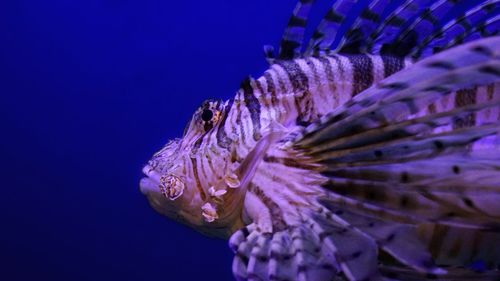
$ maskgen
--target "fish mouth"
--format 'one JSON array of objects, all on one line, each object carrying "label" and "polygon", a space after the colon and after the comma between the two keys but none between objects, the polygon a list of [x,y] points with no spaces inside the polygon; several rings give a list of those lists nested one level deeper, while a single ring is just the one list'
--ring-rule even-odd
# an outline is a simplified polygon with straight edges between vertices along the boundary
[{"label": "fish mouth", "polygon": [[174,202],[166,199],[161,190],[160,185],[161,182],[160,179],[161,178],[160,173],[153,168],[149,165],[146,165],[142,171],[146,177],[141,178],[139,184],[141,193],[147,198],[151,207],[159,213],[175,220],[180,220],[178,212],[178,205]]},{"label": "fish mouth", "polygon": [[140,186],[140,190],[143,194],[152,193],[150,192],[157,193],[161,193],[159,186],[160,186],[160,174],[154,170],[151,166],[147,165],[142,169],[142,171],[145,176],[146,177],[141,178],[139,185]]}]

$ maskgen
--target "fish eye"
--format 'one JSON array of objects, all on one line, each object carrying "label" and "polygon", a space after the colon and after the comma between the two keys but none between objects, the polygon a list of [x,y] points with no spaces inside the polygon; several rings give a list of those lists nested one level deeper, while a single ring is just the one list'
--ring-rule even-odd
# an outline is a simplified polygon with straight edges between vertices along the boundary
[{"label": "fish eye", "polygon": [[213,111],[209,109],[204,109],[201,115],[201,117],[202,121],[207,122],[211,121],[214,115]]}]

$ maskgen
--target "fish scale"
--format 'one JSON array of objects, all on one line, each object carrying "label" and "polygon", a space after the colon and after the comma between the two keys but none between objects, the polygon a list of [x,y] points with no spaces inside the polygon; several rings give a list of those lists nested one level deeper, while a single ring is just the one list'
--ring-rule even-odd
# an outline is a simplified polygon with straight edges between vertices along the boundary
[{"label": "fish scale", "polygon": [[[143,169],[147,177],[141,181],[141,189],[158,212],[184,223],[205,234],[229,239],[229,245],[235,253],[233,272],[237,280],[423,280],[427,278],[442,280],[486,280],[500,276],[496,269],[500,257],[500,223],[500,37],[494,37],[498,32],[498,0],[479,1],[463,14],[451,19],[437,20],[455,9],[466,6],[464,1],[404,1],[398,5],[389,0],[360,1],[352,0],[336,0],[308,42],[304,40],[308,17],[315,1],[300,0],[292,14],[275,58],[271,47],[265,47],[269,67],[260,78],[246,78],[234,97],[227,101],[206,102],[195,112],[183,138],[168,144]],[[360,13],[344,35],[338,31],[345,26],[348,13]],[[479,261],[484,263],[486,272],[476,273],[466,267]]]},{"label": "fish scale", "polygon": [[[271,66],[262,77],[255,80],[261,85],[265,85],[254,90],[255,95],[260,99],[266,96],[274,96],[276,101],[270,110],[282,109],[277,115],[273,112],[276,119],[285,123],[290,121],[282,118],[294,115],[304,121],[312,122],[314,119],[310,117],[322,116],[331,111],[331,109],[340,106],[352,97],[388,76],[412,64],[410,60],[405,58],[390,56],[346,55],[325,55],[304,59],[300,58],[290,61],[285,61]],[[312,107],[303,106],[308,103],[304,100],[309,100]],[[262,112],[261,117],[265,116],[267,112]],[[263,123],[264,128],[267,123]]]}]

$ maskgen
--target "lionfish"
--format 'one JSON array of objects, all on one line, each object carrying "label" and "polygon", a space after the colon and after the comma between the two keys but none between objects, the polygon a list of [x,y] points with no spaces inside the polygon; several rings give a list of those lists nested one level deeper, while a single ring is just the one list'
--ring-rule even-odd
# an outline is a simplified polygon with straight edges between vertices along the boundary
[{"label": "lionfish", "polygon": [[[479,0],[465,10],[466,0],[407,0],[399,3],[389,0],[358,1],[354,0],[335,1],[306,44],[305,37],[306,22],[314,0],[300,0],[295,7],[276,53],[271,46],[264,48],[270,67],[259,79],[246,78],[234,97],[226,101],[208,100],[194,113],[181,139],[171,141],[152,157],[143,170],[146,176],[139,185],[156,211],[210,236],[229,238],[229,244],[235,254],[232,269],[236,280],[499,280],[500,274],[500,45],[499,27],[500,0]],[[450,20],[442,20],[456,10],[465,11]],[[347,16],[355,19],[348,25]]]}]

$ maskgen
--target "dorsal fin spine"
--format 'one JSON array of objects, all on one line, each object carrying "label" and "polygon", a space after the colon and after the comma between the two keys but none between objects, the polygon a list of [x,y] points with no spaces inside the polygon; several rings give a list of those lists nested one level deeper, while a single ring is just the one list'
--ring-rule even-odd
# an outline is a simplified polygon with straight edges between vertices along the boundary
[{"label": "dorsal fin spine", "polygon": [[292,15],[289,20],[288,24],[284,33],[280,44],[280,48],[278,58],[281,59],[291,59],[296,58],[300,56],[304,35],[308,17],[311,7],[315,0],[300,0],[296,5]]},{"label": "dorsal fin spine", "polygon": [[[471,7],[471,3],[465,0],[406,0],[400,3],[395,0],[375,0],[363,2],[359,0],[332,0],[333,4],[312,35],[305,49],[303,49],[305,32],[309,14],[315,0],[299,0],[289,21],[280,44],[280,49],[276,59],[281,60],[288,60],[310,56],[328,55],[338,53],[361,54],[404,56],[412,57],[416,60],[451,47],[459,43],[478,37],[487,37],[498,34],[498,26],[496,17],[498,13],[500,0],[480,0]],[[339,30],[345,27],[347,15],[359,12],[351,27],[344,34],[340,34]],[[468,7],[468,11],[446,23],[442,19],[448,14]],[[461,35],[447,34],[447,30],[459,25],[464,25],[463,31],[459,31]],[[265,50],[266,58],[272,64],[275,60],[274,54],[268,46]]]}]

